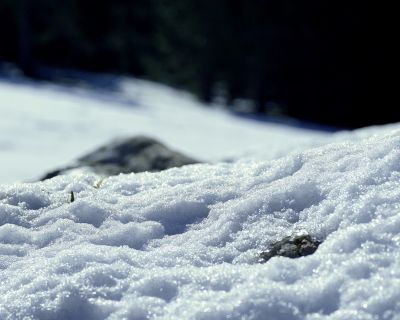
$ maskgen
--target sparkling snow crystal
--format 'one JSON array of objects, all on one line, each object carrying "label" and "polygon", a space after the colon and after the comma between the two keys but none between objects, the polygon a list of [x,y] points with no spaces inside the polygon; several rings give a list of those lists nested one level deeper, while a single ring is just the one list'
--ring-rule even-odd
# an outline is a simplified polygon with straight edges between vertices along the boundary
[{"label": "sparkling snow crystal", "polygon": [[[241,161],[230,164],[192,165],[159,173],[145,173],[115,176],[98,183],[99,177],[87,174],[62,176],[40,183],[0,186],[0,319],[143,319],[157,317],[163,319],[400,319],[400,131],[353,142],[341,142],[289,155],[277,160],[266,162]],[[274,257],[264,264],[258,263],[259,253],[275,241],[295,233],[304,231],[321,240],[322,244],[314,254],[296,259]],[[74,202],[70,201],[70,191],[74,192]]]}]

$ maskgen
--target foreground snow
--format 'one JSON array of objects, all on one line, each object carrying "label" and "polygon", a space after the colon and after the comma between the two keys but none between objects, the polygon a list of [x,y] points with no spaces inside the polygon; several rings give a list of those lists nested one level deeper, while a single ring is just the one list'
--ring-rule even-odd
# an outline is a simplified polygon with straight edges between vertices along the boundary
[{"label": "foreground snow", "polygon": [[[73,175],[58,177],[42,183],[0,186],[0,319],[142,319],[156,317],[167,319],[400,319],[400,131],[353,142],[343,142],[296,153],[271,162],[240,161],[232,164],[194,165],[162,172],[122,175],[103,180],[93,175]],[[276,257],[264,264],[257,263],[258,253],[274,241],[297,232],[306,232],[324,241],[313,255],[297,259]],[[70,202],[70,191],[75,194],[75,202]]]}]

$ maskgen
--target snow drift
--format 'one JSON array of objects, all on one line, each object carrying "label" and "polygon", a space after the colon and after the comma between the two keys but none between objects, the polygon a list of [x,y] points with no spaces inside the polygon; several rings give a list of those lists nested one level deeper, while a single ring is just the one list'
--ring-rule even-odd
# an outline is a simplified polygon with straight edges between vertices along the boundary
[{"label": "snow drift", "polygon": [[[291,154],[281,159],[265,162],[241,161],[229,164],[191,165],[158,173],[144,173],[115,176],[102,180],[97,176],[76,173],[39,183],[0,186],[0,319],[182,319],[400,319],[400,130],[353,142],[342,142]],[[306,232],[324,241],[314,254],[296,259],[276,257],[263,264],[257,262],[259,253],[272,243],[288,235]],[[71,202],[71,190],[76,201]]]}]

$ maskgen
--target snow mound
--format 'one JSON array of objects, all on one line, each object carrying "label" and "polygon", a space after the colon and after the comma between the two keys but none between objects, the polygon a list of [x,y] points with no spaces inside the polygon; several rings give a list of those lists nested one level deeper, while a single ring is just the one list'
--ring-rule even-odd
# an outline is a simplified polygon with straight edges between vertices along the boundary
[{"label": "snow mound", "polygon": [[[341,142],[297,153],[269,162],[243,161],[229,164],[193,165],[161,172],[122,175],[101,180],[96,175],[76,174],[62,176],[40,183],[0,186],[0,319],[11,319],[192,319],[400,319],[400,130],[354,142]],[[257,262],[259,253],[275,241],[292,234],[305,231],[323,241],[314,255],[294,259],[276,256],[263,265]],[[71,203],[71,190],[75,199]]]}]

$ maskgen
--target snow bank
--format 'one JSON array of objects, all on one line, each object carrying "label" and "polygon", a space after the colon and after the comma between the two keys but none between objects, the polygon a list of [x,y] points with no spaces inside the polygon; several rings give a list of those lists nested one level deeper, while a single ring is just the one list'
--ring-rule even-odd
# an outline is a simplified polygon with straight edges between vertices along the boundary
[{"label": "snow bank", "polygon": [[38,83],[15,84],[0,80],[0,141],[0,183],[37,180],[45,173],[72,163],[78,158],[117,137],[128,137],[143,135],[155,138],[169,147],[193,158],[208,162],[237,159],[244,156],[251,157],[257,154],[264,160],[280,157],[294,150],[301,150],[317,144],[326,143],[324,139],[329,133],[303,129],[277,124],[244,119],[215,108],[210,108],[195,100],[192,96],[170,88],[142,80],[119,78],[119,92],[109,91],[100,92],[86,88],[69,87]]},{"label": "snow bank", "polygon": [[[338,143],[298,153],[270,162],[243,162],[213,165],[193,165],[162,172],[122,175],[99,181],[99,177],[87,174],[62,176],[40,183],[0,186],[0,319],[143,319],[157,317],[165,319],[400,319],[400,131],[352,143]],[[293,233],[306,231],[324,241],[313,255],[296,259],[276,257],[263,264],[257,263],[258,254],[271,243]],[[76,201],[71,202],[71,190]]]}]

